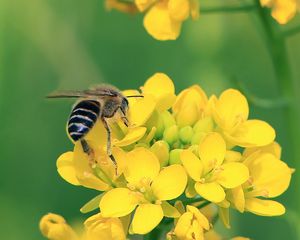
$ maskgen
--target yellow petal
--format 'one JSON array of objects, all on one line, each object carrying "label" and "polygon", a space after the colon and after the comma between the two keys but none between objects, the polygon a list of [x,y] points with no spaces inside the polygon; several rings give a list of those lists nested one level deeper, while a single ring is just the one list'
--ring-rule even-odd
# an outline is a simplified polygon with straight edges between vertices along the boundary
[{"label": "yellow petal", "polygon": [[234,162],[229,162],[231,163],[226,163],[222,165],[222,170],[218,173],[217,178],[217,182],[226,188],[234,188],[242,184],[248,180],[249,178],[249,171],[247,167],[242,163]]},{"label": "yellow petal", "polygon": [[164,216],[171,218],[176,218],[180,217],[181,214],[180,214],[178,210],[166,201],[163,201],[161,205],[163,212]]},{"label": "yellow petal", "polygon": [[155,108],[156,104],[153,98],[149,95],[147,95],[142,98],[136,99],[133,101],[131,101],[132,98],[129,99],[129,113],[128,111],[129,120],[130,124],[136,127],[143,125],[150,117],[152,114]]},{"label": "yellow petal", "polygon": [[181,165],[175,164],[174,164],[163,169],[159,174],[153,181],[152,185],[151,185],[153,192],[157,199],[162,200],[170,200],[175,198],[179,196],[183,193],[187,183],[187,176],[184,169]]},{"label": "yellow petal", "polygon": [[172,20],[169,14],[166,2],[162,2],[154,5],[148,12],[144,18],[144,26],[148,33],[153,37],[158,40],[174,40],[179,36],[181,27],[181,22]]},{"label": "yellow petal", "polygon": [[210,183],[203,183],[197,182],[195,185],[195,189],[199,195],[208,200],[216,203],[223,201],[225,198],[225,193],[223,189],[219,184],[214,182]]},{"label": "yellow petal", "polygon": [[187,238],[187,234],[189,230],[191,227],[191,223],[193,219],[193,214],[190,212],[186,212],[179,218],[174,230],[175,235],[180,239],[185,239]]},{"label": "yellow petal", "polygon": [[250,199],[246,199],[245,208],[248,211],[253,213],[257,215],[264,216],[277,216],[281,215],[285,213],[285,207],[281,204],[275,201],[269,200],[264,200],[256,198],[252,198]]},{"label": "yellow petal", "polygon": [[187,211],[191,212],[197,220],[199,222],[200,226],[206,230],[209,230],[210,227],[208,219],[201,213],[199,209],[193,206],[189,205],[187,205]]},{"label": "yellow petal", "polygon": [[253,185],[255,186],[256,190],[260,190],[265,191],[268,197],[275,197],[281,195],[289,186],[291,178],[292,171],[287,165],[287,164],[282,161],[278,159],[273,155],[268,153],[264,153],[257,156],[257,157],[249,159],[250,160],[245,160],[249,169]]},{"label": "yellow petal", "polygon": [[160,205],[152,204],[140,204],[136,210],[132,223],[131,228],[133,233],[141,234],[145,234],[151,231],[152,230],[159,224],[163,217],[163,211]]},{"label": "yellow petal", "polygon": [[144,85],[143,89],[142,87],[143,93],[151,94],[157,98],[165,94],[172,93],[176,92],[175,91],[175,88],[173,82],[166,74],[162,73],[155,73],[154,75],[147,79],[147,80]]},{"label": "yellow petal", "polygon": [[67,152],[63,154],[57,159],[57,161],[56,166],[57,164],[57,170],[60,176],[66,181],[71,184],[76,185],[80,185],[80,184],[76,176],[76,172],[74,167],[73,158],[73,152]]},{"label": "yellow petal", "polygon": [[277,0],[272,10],[272,17],[277,20],[278,23],[282,24],[286,24],[289,20],[293,18],[297,12],[297,2],[294,0]]},{"label": "yellow petal", "polygon": [[156,100],[157,104],[156,103],[156,107],[159,111],[163,111],[166,110],[170,108],[174,102],[176,97],[175,94],[175,88],[173,82],[166,74],[162,73],[156,73],[147,80],[142,89],[142,90],[145,95],[149,94],[153,96]]},{"label": "yellow petal", "polygon": [[183,150],[180,155],[180,158],[182,163],[188,174],[192,179],[196,181],[201,181],[203,166],[199,158],[189,150]]},{"label": "yellow petal", "polygon": [[101,200],[99,205],[101,212],[104,217],[121,217],[127,215],[133,211],[137,205],[139,200],[136,194],[126,188],[115,188],[104,194]]},{"label": "yellow petal", "polygon": [[226,150],[225,161],[226,162],[236,162],[240,161],[242,157],[241,153],[236,151],[228,150],[227,152]]},{"label": "yellow petal", "polygon": [[153,153],[149,150],[145,148],[139,147],[140,148],[136,148],[127,154],[127,166],[126,166],[124,171],[124,175],[127,181],[131,183],[137,183],[143,180],[147,180],[150,183],[158,174],[160,169],[160,165],[159,161],[154,153]]},{"label": "yellow petal", "polygon": [[175,20],[179,21],[183,21],[187,19],[189,15],[190,7],[190,5],[189,0],[169,0],[168,3],[168,8],[170,16]]},{"label": "yellow petal", "polygon": [[233,143],[240,146],[244,147],[248,147],[263,146],[269,144],[273,142],[275,138],[275,130],[267,123],[263,121],[259,120],[249,120],[242,123],[241,123],[234,133],[230,136],[229,140]]},{"label": "yellow petal", "polygon": [[204,173],[206,173],[216,166],[217,166],[221,165],[224,160],[225,155],[226,151],[226,144],[220,134],[216,133],[211,133],[206,136],[205,137],[199,145],[199,156],[204,166]]},{"label": "yellow petal", "polygon": [[276,142],[272,142],[272,143],[265,146],[259,147],[246,148],[243,153],[243,157],[247,157],[249,156],[253,153],[257,151],[259,151],[265,153],[269,153],[273,154],[276,158],[280,159],[281,157],[281,146]]},{"label": "yellow petal", "polygon": [[229,90],[224,91],[216,102],[214,115],[215,120],[220,127],[226,130],[230,130],[231,129],[239,123],[244,121],[248,119],[249,111],[248,103],[247,100],[244,95],[243,95],[237,90],[231,89],[227,89]]},{"label": "yellow petal", "polygon": [[139,140],[145,135],[147,128],[145,127],[135,127],[133,128],[129,128],[128,132],[123,139],[115,141],[113,144],[116,146],[122,147],[127,146],[131,144],[135,143]]},{"label": "yellow petal", "polygon": [[245,198],[243,188],[241,186],[237,186],[239,187],[234,188],[227,192],[226,198],[232,203],[233,203],[235,208],[242,213],[244,212],[245,206]]},{"label": "yellow petal", "polygon": [[[110,187],[104,180],[94,175],[94,171],[92,169],[89,164],[89,158],[87,154],[83,152],[80,142],[76,142],[74,149],[74,159],[73,159],[75,171],[76,171],[76,176],[80,184],[85,187],[95,189],[100,191],[104,191],[109,189]],[[102,154],[94,154],[100,156],[98,157],[103,157]]]},{"label": "yellow petal", "polygon": [[93,127],[88,133],[85,137],[85,141],[86,140],[89,142],[93,142],[94,145],[98,146],[100,145],[105,146],[107,142],[107,133],[101,121],[97,121],[95,125]]},{"label": "yellow petal", "polygon": [[140,12],[141,10],[141,12],[145,10],[155,2],[157,0],[134,0],[135,4],[139,10]]}]

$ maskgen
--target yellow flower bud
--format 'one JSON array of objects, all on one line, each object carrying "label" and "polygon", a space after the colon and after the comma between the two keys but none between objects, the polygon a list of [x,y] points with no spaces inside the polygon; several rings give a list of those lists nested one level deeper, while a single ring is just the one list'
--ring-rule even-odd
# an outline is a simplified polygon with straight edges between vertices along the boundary
[{"label": "yellow flower bud", "polygon": [[192,145],[199,144],[202,140],[207,134],[208,133],[202,132],[196,132],[195,134],[194,132],[193,138],[192,136],[191,143]]},{"label": "yellow flower bud", "polygon": [[176,99],[176,101],[173,106],[173,112],[175,116],[177,122],[180,127],[194,125],[198,120],[202,118],[208,102],[207,97],[205,93],[199,86],[195,85],[181,92]]},{"label": "yellow flower bud", "polygon": [[170,151],[170,156],[169,163],[170,165],[177,164],[181,164],[180,155],[183,150],[181,149],[174,149]]},{"label": "yellow flower bud", "polygon": [[198,122],[194,125],[193,130],[196,132],[209,132],[213,131],[214,125],[214,123],[212,117],[207,117],[203,118],[197,121]]},{"label": "yellow flower bud", "polygon": [[78,238],[77,237],[75,233],[71,227],[67,224],[64,218],[56,214],[48,213],[50,214],[44,215],[40,221],[39,227],[43,235],[49,239],[54,240],[75,240]]},{"label": "yellow flower bud", "polygon": [[181,142],[185,143],[185,144],[190,142],[193,136],[193,128],[191,126],[187,126],[182,128],[181,128],[179,132],[179,137]]},{"label": "yellow flower bud", "polygon": [[160,115],[163,121],[164,127],[167,128],[172,126],[176,124],[176,122],[174,117],[169,111],[165,111],[160,114],[162,115]]},{"label": "yellow flower bud", "polygon": [[150,150],[156,155],[160,162],[161,167],[163,167],[167,165],[168,164],[169,156],[169,147],[168,143],[162,140],[156,142],[151,146]]},{"label": "yellow flower bud", "polygon": [[145,125],[146,125],[148,129],[150,129],[154,127],[156,128],[155,134],[155,138],[159,138],[162,137],[164,129],[164,123],[162,118],[158,112],[156,111],[154,111],[152,115],[148,120]]},{"label": "yellow flower bud", "polygon": [[170,145],[171,145],[177,141],[178,139],[178,126],[176,125],[174,125],[166,129],[165,130],[163,136],[163,140],[164,140]]}]

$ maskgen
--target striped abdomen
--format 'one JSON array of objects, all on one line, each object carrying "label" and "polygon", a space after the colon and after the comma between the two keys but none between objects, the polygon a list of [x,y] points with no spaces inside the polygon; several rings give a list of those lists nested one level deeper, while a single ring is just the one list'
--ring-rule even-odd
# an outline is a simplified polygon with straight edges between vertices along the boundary
[{"label": "striped abdomen", "polygon": [[100,113],[100,106],[99,102],[92,100],[83,100],[74,106],[74,107],[69,118],[68,125],[67,129],[70,136],[73,140],[74,141],[76,141],[80,139],[85,136],[94,125],[97,120]]}]

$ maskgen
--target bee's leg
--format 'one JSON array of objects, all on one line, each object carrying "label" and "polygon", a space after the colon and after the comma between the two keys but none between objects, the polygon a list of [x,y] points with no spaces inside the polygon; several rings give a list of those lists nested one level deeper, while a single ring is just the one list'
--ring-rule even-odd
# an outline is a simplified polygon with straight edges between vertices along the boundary
[{"label": "bee's leg", "polygon": [[117,171],[117,163],[113,155],[112,156],[111,143],[111,131],[109,126],[105,118],[101,118],[102,121],[105,128],[107,132],[107,153],[110,158],[114,164],[116,168]]},{"label": "bee's leg", "polygon": [[125,114],[122,110],[118,111],[121,113],[121,119],[125,126],[128,127],[129,125],[129,121]]},{"label": "bee's leg", "polygon": [[94,152],[91,147],[90,147],[85,139],[81,139],[80,141],[84,152],[85,153],[88,155],[89,159],[89,163],[92,168],[93,168],[97,165],[95,165],[96,163],[94,157]]}]

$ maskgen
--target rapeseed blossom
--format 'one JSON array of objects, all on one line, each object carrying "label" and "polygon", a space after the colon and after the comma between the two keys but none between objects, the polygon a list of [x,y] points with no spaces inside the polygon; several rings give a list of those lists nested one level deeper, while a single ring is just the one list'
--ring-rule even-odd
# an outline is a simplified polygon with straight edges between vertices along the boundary
[{"label": "rapeseed blossom", "polygon": [[[67,236],[77,239],[108,239],[121,240],[129,238],[131,234],[148,234],[174,222],[174,228],[165,236],[169,239],[216,239],[217,234],[211,229],[218,216],[226,227],[230,227],[230,209],[234,208],[242,213],[247,211],[262,216],[277,216],[286,213],[282,204],[273,199],[286,191],[289,186],[293,169],[289,168],[281,159],[281,148],[275,141],[276,133],[271,125],[261,120],[249,118],[249,107],[247,99],[239,90],[227,89],[218,96],[214,95],[208,96],[200,86],[195,85],[185,89],[176,96],[174,83],[166,74],[156,73],[147,80],[140,90],[131,89],[123,91],[124,96],[141,94],[144,98],[129,98],[128,127],[117,117],[109,120],[112,133],[112,151],[117,163],[117,170],[106,152],[106,133],[100,120],[86,136],[86,140],[93,149],[94,164],[90,164],[91,157],[84,153],[80,144],[75,143],[73,150],[62,154],[57,160],[57,170],[61,177],[71,184],[96,190],[100,193],[80,209],[83,214],[97,209],[99,213],[86,220],[83,234],[79,235],[58,215],[46,215],[41,221],[41,231],[48,239],[63,240]],[[204,207],[213,207],[213,213],[208,213]]]}]

